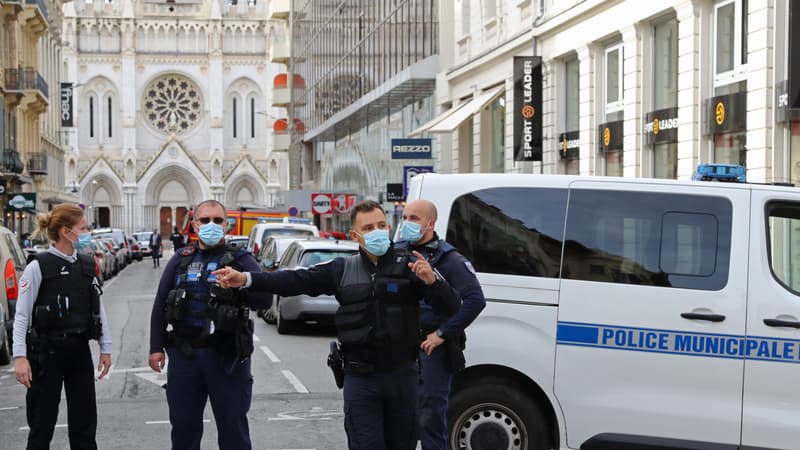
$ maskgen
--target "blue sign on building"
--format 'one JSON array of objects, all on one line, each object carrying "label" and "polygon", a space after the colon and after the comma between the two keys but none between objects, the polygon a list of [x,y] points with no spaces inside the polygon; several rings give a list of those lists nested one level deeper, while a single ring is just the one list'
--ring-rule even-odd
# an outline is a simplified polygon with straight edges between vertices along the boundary
[{"label": "blue sign on building", "polygon": [[432,140],[429,138],[422,138],[418,139],[391,139],[391,159],[432,159]]},{"label": "blue sign on building", "polygon": [[430,173],[434,172],[433,166],[404,166],[403,169],[404,174],[403,179],[403,198],[407,197],[408,189],[410,182],[411,178],[417,175],[424,173]]}]

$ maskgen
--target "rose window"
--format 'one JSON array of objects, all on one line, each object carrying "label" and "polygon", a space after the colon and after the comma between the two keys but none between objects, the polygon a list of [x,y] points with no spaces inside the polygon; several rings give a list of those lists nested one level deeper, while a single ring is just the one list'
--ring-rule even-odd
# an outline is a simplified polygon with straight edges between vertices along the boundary
[{"label": "rose window", "polygon": [[201,115],[202,109],[202,101],[199,89],[192,81],[185,77],[178,75],[166,75],[158,78],[151,82],[145,90],[143,101],[143,112],[145,117],[152,126],[165,133],[175,132],[182,133],[190,130],[195,127]]}]

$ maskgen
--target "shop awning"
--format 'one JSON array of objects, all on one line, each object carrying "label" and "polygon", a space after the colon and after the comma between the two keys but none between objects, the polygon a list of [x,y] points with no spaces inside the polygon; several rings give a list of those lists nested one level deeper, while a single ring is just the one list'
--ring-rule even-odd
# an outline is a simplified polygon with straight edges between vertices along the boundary
[{"label": "shop awning", "polygon": [[[499,86],[479,95],[463,105],[457,108],[452,109],[442,114],[448,114],[445,118],[441,115],[431,122],[436,122],[426,131],[430,133],[453,133],[463,122],[479,112],[484,107],[501,95],[505,91],[505,86]],[[419,129],[413,131],[416,133]]]},{"label": "shop awning", "polygon": [[471,102],[466,102],[460,105],[449,109],[443,112],[431,120],[422,125],[408,134],[408,137],[411,137],[419,135],[425,132],[442,121],[446,119],[459,110]]}]

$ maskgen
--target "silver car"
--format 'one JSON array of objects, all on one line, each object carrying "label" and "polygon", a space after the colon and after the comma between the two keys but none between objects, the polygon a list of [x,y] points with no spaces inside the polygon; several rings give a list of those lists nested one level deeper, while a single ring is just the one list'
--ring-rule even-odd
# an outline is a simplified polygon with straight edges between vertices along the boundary
[{"label": "silver car", "polygon": [[[330,295],[321,295],[314,297],[306,295],[283,297],[276,295],[273,302],[270,312],[276,320],[278,334],[285,334],[290,333],[296,324],[303,322],[314,322],[320,324],[331,324],[339,305],[334,296]],[[294,270],[329,261],[335,258],[357,254],[359,246],[357,242],[351,241],[337,241],[319,238],[311,238],[298,240],[290,244],[282,256],[277,270]]]}]

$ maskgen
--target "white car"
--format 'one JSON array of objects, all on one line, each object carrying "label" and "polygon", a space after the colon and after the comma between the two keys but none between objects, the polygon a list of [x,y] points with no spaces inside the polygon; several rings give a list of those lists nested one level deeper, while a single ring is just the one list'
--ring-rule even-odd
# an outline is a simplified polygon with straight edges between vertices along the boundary
[{"label": "white car", "polygon": [[791,187],[738,183],[604,177],[495,174],[422,174],[412,179],[407,200],[429,199],[439,210],[434,230],[471,260],[486,297],[487,307],[467,329],[466,369],[455,374],[449,408],[450,441],[453,448],[530,449],[797,449],[800,423],[800,301],[800,190]]},{"label": "white car", "polygon": [[267,239],[272,236],[277,237],[294,237],[298,238],[313,237],[319,237],[319,229],[308,221],[301,221],[291,220],[286,220],[254,224],[248,236],[247,249],[254,255],[258,255],[263,247]]}]

